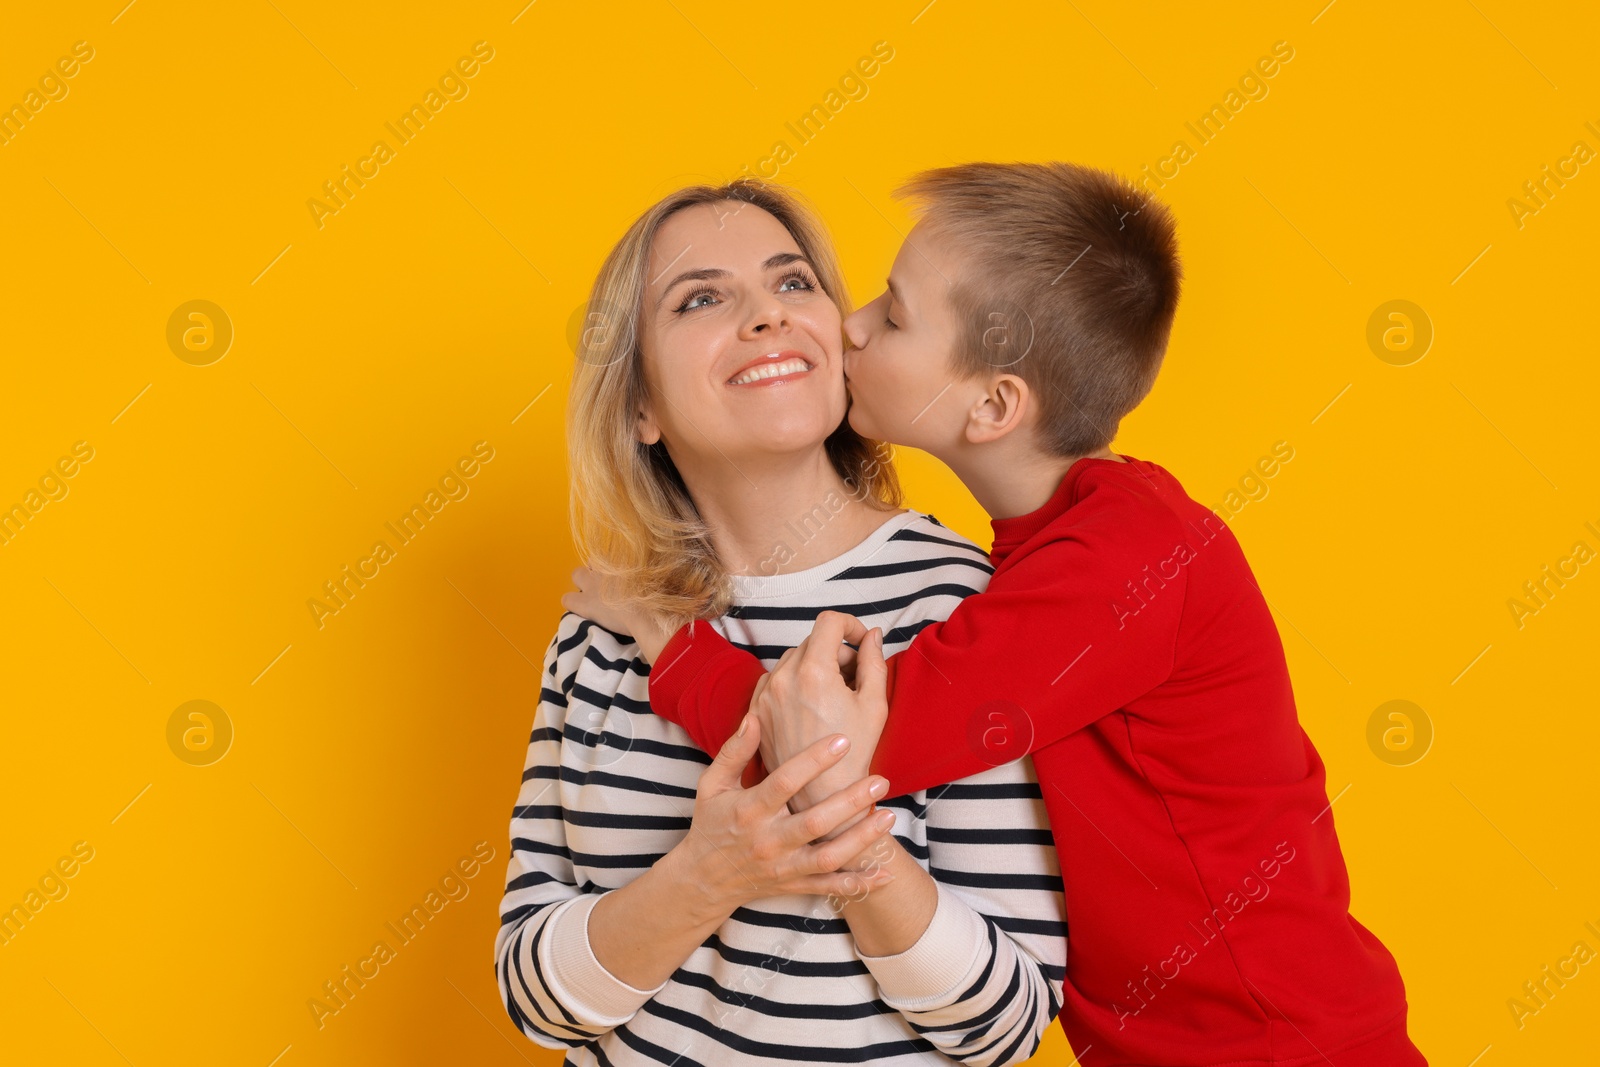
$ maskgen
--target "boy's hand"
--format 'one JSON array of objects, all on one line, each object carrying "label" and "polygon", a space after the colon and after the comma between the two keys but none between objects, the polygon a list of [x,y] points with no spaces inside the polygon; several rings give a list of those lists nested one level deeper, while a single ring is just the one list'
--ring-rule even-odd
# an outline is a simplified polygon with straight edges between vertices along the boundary
[{"label": "boy's hand", "polygon": [[575,591],[562,595],[561,602],[563,608],[590,620],[615,633],[632,636],[640,646],[644,659],[652,665],[673,634],[640,608],[637,601],[622,595],[588,567],[579,567],[571,573]]},{"label": "boy's hand", "polygon": [[[775,667],[758,683],[750,709],[761,720],[763,760],[769,766],[779,765],[822,737],[842,732],[851,739],[851,749],[842,760],[791,798],[790,809],[799,812],[868,774],[876,744],[887,718],[886,674],[880,629],[867,630],[859,620],[841,612],[821,612],[811,634],[798,646],[785,652]],[[844,645],[848,638],[860,645],[856,654]]]}]

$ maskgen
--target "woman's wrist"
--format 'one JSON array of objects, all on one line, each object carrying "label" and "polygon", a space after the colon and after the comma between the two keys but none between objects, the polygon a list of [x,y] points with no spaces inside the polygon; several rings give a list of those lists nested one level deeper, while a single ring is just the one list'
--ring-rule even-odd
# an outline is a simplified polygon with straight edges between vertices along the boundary
[{"label": "woman's wrist", "polygon": [[[850,787],[870,776],[869,764],[871,752],[861,759],[853,750],[837,765],[824,771],[804,786],[789,801],[790,810],[797,814],[826,800],[837,792]],[[873,814],[873,808],[858,813],[821,839],[830,840],[862,819]],[[779,753],[774,755],[780,765],[783,761],[783,755]]]},{"label": "woman's wrist", "polygon": [[635,991],[655,989],[665,982],[730,915],[708,908],[693,882],[685,880],[675,858],[669,853],[631,882],[601,895],[588,915],[586,937],[592,957],[604,974]]},{"label": "woman's wrist", "polygon": [[927,930],[937,909],[938,895],[937,882],[891,837],[886,837],[860,854],[866,872],[886,868],[896,876],[891,883],[864,891],[860,896],[846,899],[837,909],[848,925],[861,955],[879,957],[902,953],[918,942]]},{"label": "woman's wrist", "polygon": [[686,837],[665,854],[645,875],[656,881],[658,890],[675,901],[686,919],[696,925],[720,926],[745,901],[722,894],[702,876],[703,868],[699,854],[691,851],[690,838]]},{"label": "woman's wrist", "polygon": [[[866,876],[881,869],[893,870],[895,861],[904,851],[894,838],[892,831],[878,839],[840,866],[840,872],[852,871]],[[872,814],[890,809],[878,808],[874,807]]]}]

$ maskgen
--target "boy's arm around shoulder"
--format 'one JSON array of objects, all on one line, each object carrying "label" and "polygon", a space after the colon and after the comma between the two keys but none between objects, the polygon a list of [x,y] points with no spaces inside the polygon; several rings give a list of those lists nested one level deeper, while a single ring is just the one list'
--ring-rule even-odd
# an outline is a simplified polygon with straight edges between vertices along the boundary
[{"label": "boy's arm around shoulder", "polygon": [[1161,683],[1171,672],[1187,576],[1170,555],[1144,546],[1162,543],[1153,537],[1086,536],[1069,530],[1056,540],[1002,562],[984,592],[965,598],[945,621],[926,625],[908,648],[888,659],[889,713],[870,770],[889,779],[891,797],[957,780],[1034,752],[1110,714]]},{"label": "boy's arm around shoulder", "polygon": [[[887,659],[888,716],[870,771],[890,779],[890,797],[954,781],[1031,753],[1094,722],[1155,687],[1171,673],[1192,548],[1166,547],[1161,534],[1101,528],[1092,532],[1064,531],[1057,539],[1001,563],[984,592],[964,598],[945,621],[925,625],[907,649]],[[683,727],[703,750],[715,753],[736,730],[765,671],[757,657],[735,647],[703,621],[679,629],[666,644],[651,670],[650,699],[655,713]],[[753,763],[745,784],[761,773]]]},{"label": "boy's arm around shoulder", "polygon": [[[704,620],[687,624],[675,632],[652,661],[648,692],[653,713],[682,727],[703,751],[716,754],[734,733],[749,708],[756,686],[767,672],[756,656],[733,645]],[[758,757],[744,775],[747,788],[762,776]]]}]

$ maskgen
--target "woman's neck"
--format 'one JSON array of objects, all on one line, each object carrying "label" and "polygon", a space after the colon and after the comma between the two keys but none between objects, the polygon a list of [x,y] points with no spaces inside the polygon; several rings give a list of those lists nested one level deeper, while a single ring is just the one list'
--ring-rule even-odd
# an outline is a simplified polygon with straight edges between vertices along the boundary
[{"label": "woman's neck", "polygon": [[737,462],[721,461],[701,469],[679,471],[709,529],[714,547],[729,574],[771,576],[816,566],[853,548],[901,509],[885,508],[861,489],[847,487],[822,448],[797,456],[774,456],[761,463],[743,457]]}]

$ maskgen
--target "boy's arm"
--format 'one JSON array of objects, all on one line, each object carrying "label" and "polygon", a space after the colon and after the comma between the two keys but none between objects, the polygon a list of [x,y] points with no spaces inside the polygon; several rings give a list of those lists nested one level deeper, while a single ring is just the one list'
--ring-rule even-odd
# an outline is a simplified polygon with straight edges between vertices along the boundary
[{"label": "boy's arm", "polygon": [[[945,622],[926,625],[906,650],[888,658],[888,717],[870,769],[890,780],[890,797],[954,781],[1031,753],[1119,709],[1169,675],[1188,573],[1150,577],[1164,559],[1142,560],[1124,544],[1116,548],[1074,537],[1042,546],[995,575],[985,592],[964,598]],[[706,751],[714,751],[734,732],[764,671],[755,657],[732,646],[708,625],[682,628],[667,645],[649,683],[653,710],[684,728]],[[807,694],[810,703],[844,699],[851,693],[841,678],[828,681],[829,690]],[[867,629],[859,624],[844,639],[859,644]]]},{"label": "boy's arm", "polygon": [[714,754],[731,737],[748,709],[755,688],[766,670],[755,656],[734,647],[705,621],[688,623],[675,632],[652,663],[649,679],[650,704],[655,714],[682,727],[702,750]]},{"label": "boy's arm", "polygon": [[1170,676],[1188,571],[1155,579],[1139,597],[1133,582],[1151,573],[1162,558],[1142,560],[1125,545],[1115,549],[1073,536],[1042,546],[995,575],[985,592],[965,598],[944,622],[927,625],[907,649],[888,659],[889,713],[870,770],[891,780],[889,797],[953,781],[1030,754],[1114,712]]},{"label": "boy's arm", "polygon": [[[649,692],[651,709],[659,716],[682,727],[701,750],[715,755],[733,734],[748,709],[757,684],[767,672],[755,655],[735,648],[707,622],[690,622],[676,631],[651,661]],[[742,774],[742,786],[750,789],[767,775],[761,756],[756,755]]]},{"label": "boy's arm", "polygon": [[[649,666],[652,706],[662,717],[684,728],[703,752],[718,753],[742,720],[758,681],[766,672],[756,657],[737,653],[707,622],[690,622],[675,634],[654,615],[641,609],[638,602],[611,589],[604,577],[584,566],[572,571],[573,590],[561,597],[562,606],[569,612],[592,621],[616,635],[631,635]],[[706,646],[722,645],[720,651],[732,654],[714,670],[706,672],[706,649],[693,647],[692,640],[698,633]],[[760,754],[744,770],[742,785],[751,789],[765,777],[766,771]],[[682,694],[692,681],[697,681],[706,675],[699,702],[684,701]],[[662,681],[671,672],[671,682]],[[763,733],[763,750],[768,746]]]}]

